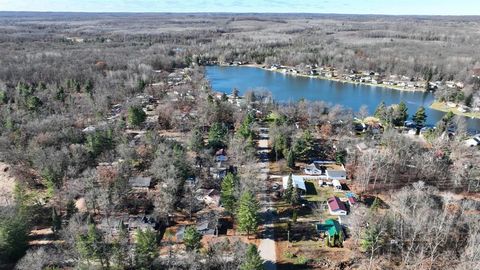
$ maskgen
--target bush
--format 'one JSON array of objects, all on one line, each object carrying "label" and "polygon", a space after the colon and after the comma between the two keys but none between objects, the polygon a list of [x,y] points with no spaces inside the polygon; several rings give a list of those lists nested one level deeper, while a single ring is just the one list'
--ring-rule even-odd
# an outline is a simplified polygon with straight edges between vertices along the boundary
[{"label": "bush", "polygon": [[287,251],[285,251],[283,255],[284,255],[285,258],[290,259],[294,258],[294,254]]},{"label": "bush", "polygon": [[38,97],[34,96],[28,96],[26,100],[26,106],[28,110],[33,111],[37,110],[42,104],[41,100]]}]

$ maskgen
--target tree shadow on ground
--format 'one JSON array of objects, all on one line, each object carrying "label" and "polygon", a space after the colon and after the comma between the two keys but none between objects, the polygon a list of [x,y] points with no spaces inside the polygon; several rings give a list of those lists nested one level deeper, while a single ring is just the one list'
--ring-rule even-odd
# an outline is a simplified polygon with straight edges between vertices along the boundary
[{"label": "tree shadow on ground", "polygon": [[363,201],[367,206],[367,207],[371,207],[375,201],[375,199],[377,199],[379,208],[384,209],[388,209],[389,207],[390,206],[383,201],[383,200],[376,196],[370,195],[365,195],[361,197]]},{"label": "tree shadow on ground", "polygon": [[315,184],[312,182],[310,182],[306,181],[305,183],[306,191],[306,195],[318,195],[317,191],[315,187]]}]

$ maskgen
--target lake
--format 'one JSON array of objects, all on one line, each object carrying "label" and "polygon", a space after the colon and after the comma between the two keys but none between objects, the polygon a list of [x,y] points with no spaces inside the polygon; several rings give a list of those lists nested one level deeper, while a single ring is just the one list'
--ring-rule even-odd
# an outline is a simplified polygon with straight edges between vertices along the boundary
[{"label": "lake", "polygon": [[[424,106],[428,115],[427,120],[428,124],[435,125],[442,117],[446,113],[428,108],[434,99],[433,93],[429,92],[411,91],[402,91],[381,87],[357,84],[345,83],[321,79],[289,75],[253,67],[237,66],[206,66],[206,75],[211,84],[212,88],[216,91],[231,94],[233,88],[237,88],[241,94],[253,89],[264,89],[270,91],[274,99],[279,102],[297,101],[301,99],[306,99],[312,101],[323,101],[332,105],[336,104],[341,105],[354,111],[358,111],[363,105],[367,106],[370,113],[373,114],[379,103],[383,101],[386,105],[396,104],[403,100],[407,104],[409,114],[412,115],[420,106]],[[477,132],[480,128],[480,120],[476,119],[466,118],[468,129],[472,132]]]}]

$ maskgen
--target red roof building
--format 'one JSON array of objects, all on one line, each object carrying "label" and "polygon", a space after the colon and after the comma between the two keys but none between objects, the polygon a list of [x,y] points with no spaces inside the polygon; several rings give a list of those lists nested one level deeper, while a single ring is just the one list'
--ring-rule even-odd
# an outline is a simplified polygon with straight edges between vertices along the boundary
[{"label": "red roof building", "polygon": [[347,209],[345,205],[338,197],[334,196],[335,197],[332,197],[327,200],[329,211],[331,215],[347,215]]}]

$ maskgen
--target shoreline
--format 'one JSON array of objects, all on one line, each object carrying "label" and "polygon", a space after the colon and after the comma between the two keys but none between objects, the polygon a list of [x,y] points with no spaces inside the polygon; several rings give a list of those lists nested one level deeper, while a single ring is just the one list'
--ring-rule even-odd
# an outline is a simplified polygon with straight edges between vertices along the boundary
[{"label": "shoreline", "polygon": [[[332,81],[342,83],[347,83],[357,85],[361,85],[375,87],[379,87],[398,91],[411,92],[427,92],[423,89],[413,89],[396,86],[380,84],[367,83],[363,82],[357,82],[343,79],[334,77],[328,77],[317,75],[297,74],[285,73],[279,70],[273,70],[265,68],[261,65],[257,64],[246,64],[244,65],[237,65],[237,67],[248,67],[257,68],[268,71],[280,73],[286,75],[297,77],[300,77],[316,79]],[[231,67],[231,65],[222,64],[218,64],[218,66],[225,67]],[[291,67],[286,67],[289,68]]]},{"label": "shoreline", "polygon": [[447,113],[451,111],[453,114],[462,116],[476,119],[480,119],[480,112],[460,112],[458,109],[458,107],[449,107],[445,102],[441,102],[437,100],[435,100],[429,107],[429,108]]}]

